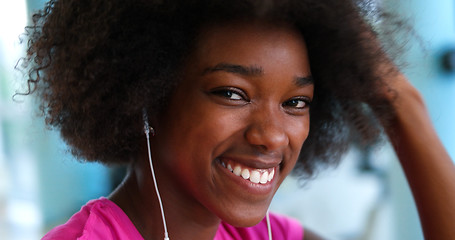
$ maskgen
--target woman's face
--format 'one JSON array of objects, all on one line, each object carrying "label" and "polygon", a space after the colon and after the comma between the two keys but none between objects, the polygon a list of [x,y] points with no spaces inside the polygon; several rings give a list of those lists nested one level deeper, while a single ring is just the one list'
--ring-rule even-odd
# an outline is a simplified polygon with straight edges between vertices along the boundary
[{"label": "woman's face", "polygon": [[257,23],[242,23],[233,24],[206,28],[200,36],[195,50],[188,59],[181,76],[182,80],[171,98],[164,115],[160,117],[156,126],[156,135],[152,141],[154,157],[160,177],[165,179],[158,179],[160,187],[172,188],[181,193],[181,201],[195,209],[199,208],[214,214],[228,223],[238,226],[252,226],[263,218],[276,190],[295,165],[303,143],[308,136],[310,119],[309,104],[313,96],[313,86],[304,38],[292,28],[287,26],[274,26]]}]

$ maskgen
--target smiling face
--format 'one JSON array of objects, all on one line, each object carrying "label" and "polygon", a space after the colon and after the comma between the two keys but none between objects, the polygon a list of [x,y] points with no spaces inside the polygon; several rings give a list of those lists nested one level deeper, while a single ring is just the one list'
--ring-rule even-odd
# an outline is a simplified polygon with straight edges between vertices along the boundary
[{"label": "smiling face", "polygon": [[305,43],[303,37],[291,27],[282,25],[276,26],[255,22],[257,23],[240,23],[206,28],[200,36],[195,50],[188,59],[181,76],[182,80],[172,96],[164,114],[155,125],[157,135],[152,139],[152,150],[155,161],[160,187],[172,188],[181,193],[179,204],[185,204],[197,211],[210,212],[232,225],[241,226],[252,226],[263,218],[275,192],[281,183],[294,167],[309,130],[309,103],[313,96],[313,87]]}]

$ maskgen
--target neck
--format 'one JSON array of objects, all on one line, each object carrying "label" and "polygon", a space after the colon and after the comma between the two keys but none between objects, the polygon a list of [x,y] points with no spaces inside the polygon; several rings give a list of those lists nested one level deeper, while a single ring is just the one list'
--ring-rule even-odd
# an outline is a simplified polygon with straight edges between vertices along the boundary
[{"label": "neck", "polygon": [[[128,173],[123,182],[111,195],[109,199],[114,202],[123,210],[133,223],[144,239],[164,239],[164,230],[161,213],[156,193],[154,187],[148,163],[144,161],[139,161],[130,167]],[[157,170],[156,174],[158,185],[162,200],[170,239],[213,239],[219,226],[221,220],[194,199],[190,197],[169,177],[162,175]]]}]

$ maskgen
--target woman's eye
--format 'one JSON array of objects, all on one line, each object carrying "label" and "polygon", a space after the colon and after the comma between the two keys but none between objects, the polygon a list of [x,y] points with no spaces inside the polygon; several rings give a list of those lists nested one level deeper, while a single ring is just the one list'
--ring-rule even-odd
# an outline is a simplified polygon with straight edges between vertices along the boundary
[{"label": "woman's eye", "polygon": [[213,94],[226,98],[230,100],[243,100],[244,98],[241,94],[233,90],[227,89],[219,89],[221,90],[216,90],[212,92]]},{"label": "woman's eye", "polygon": [[297,109],[303,109],[309,106],[310,101],[306,99],[296,98],[297,99],[293,99],[286,101],[287,102],[283,103],[283,106],[287,107],[291,107]]}]

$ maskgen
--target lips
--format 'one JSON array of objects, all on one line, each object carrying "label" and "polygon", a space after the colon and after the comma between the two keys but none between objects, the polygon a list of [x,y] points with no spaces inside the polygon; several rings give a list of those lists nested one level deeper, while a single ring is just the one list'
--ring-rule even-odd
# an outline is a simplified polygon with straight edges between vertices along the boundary
[{"label": "lips", "polygon": [[221,165],[235,175],[256,184],[266,184],[271,181],[272,181],[275,175],[275,167],[264,169],[252,168],[230,160],[222,159],[224,160],[219,160],[221,161]]}]

